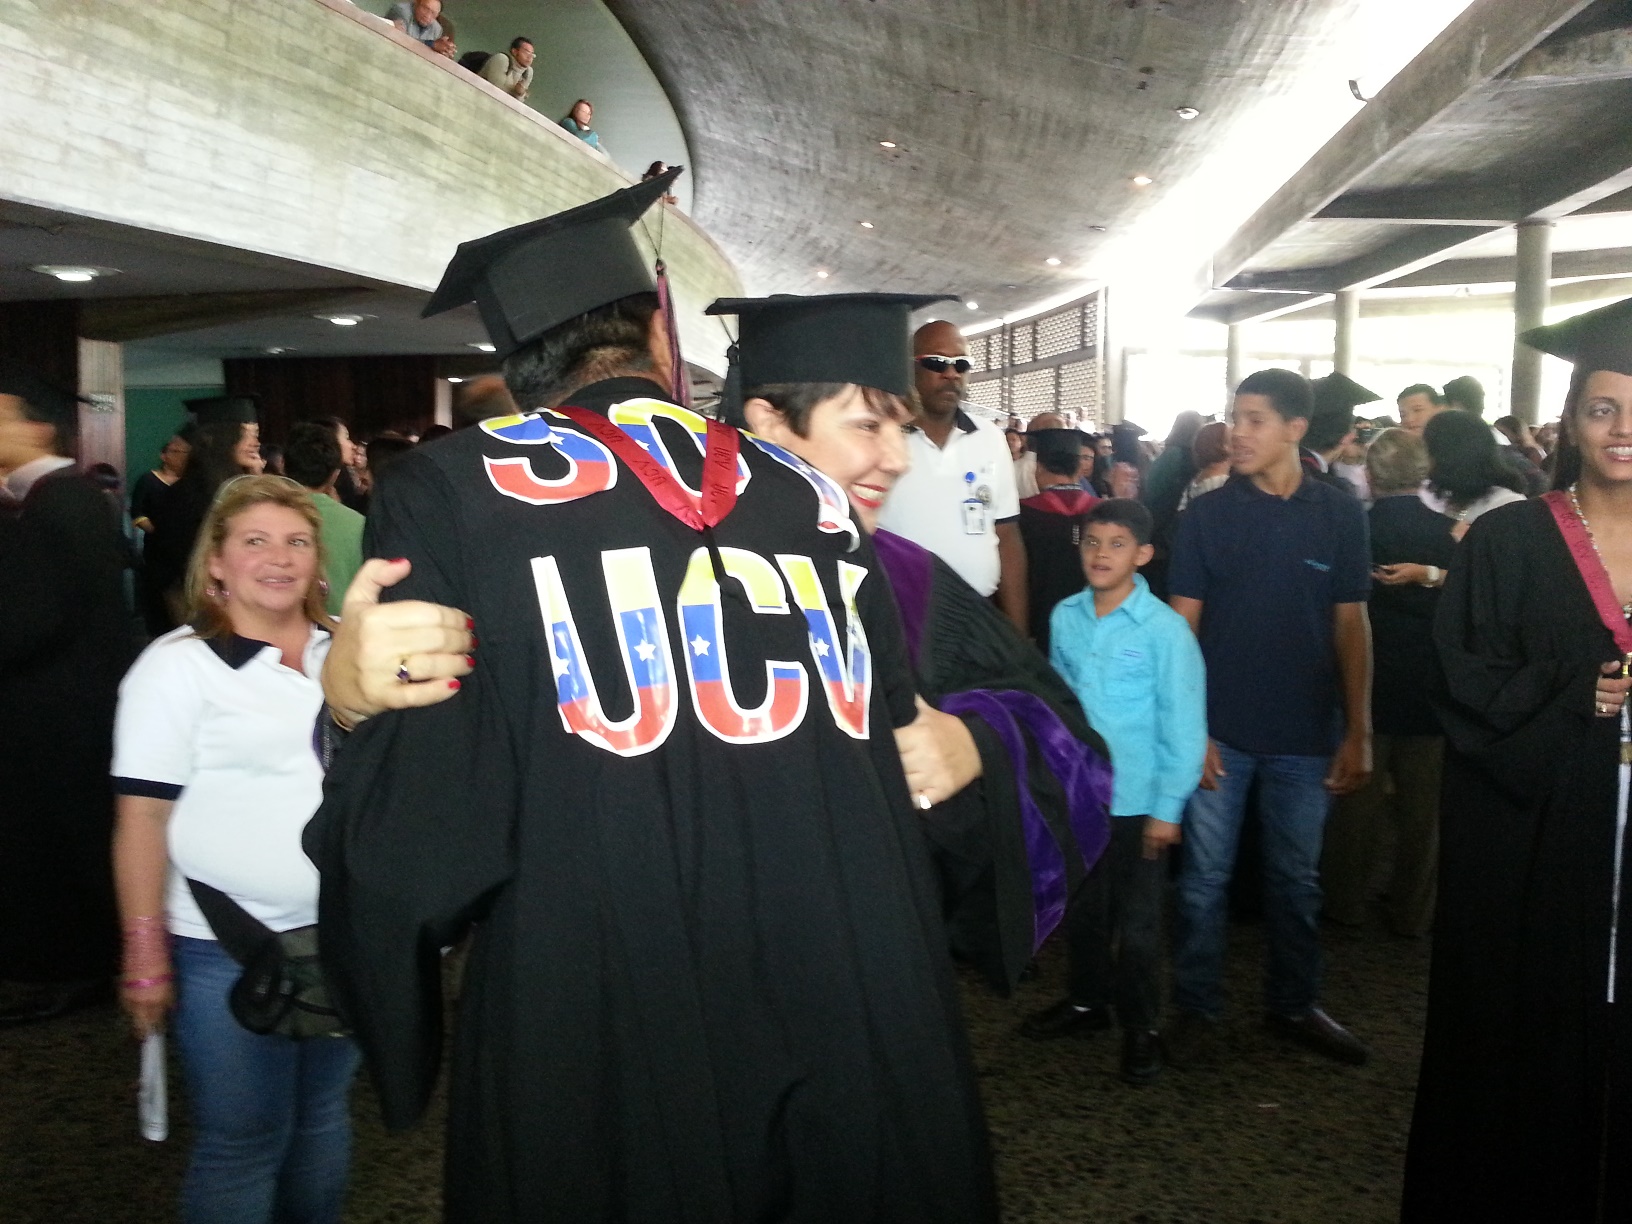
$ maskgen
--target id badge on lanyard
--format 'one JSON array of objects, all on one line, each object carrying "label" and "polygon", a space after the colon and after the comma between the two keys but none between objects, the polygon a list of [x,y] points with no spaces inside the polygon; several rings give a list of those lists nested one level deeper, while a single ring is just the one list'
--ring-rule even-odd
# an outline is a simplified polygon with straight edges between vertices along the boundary
[{"label": "id badge on lanyard", "polygon": [[963,524],[966,535],[977,536],[986,535],[988,528],[988,516],[986,503],[975,486],[976,476],[973,471],[965,473],[966,496],[962,502]]}]

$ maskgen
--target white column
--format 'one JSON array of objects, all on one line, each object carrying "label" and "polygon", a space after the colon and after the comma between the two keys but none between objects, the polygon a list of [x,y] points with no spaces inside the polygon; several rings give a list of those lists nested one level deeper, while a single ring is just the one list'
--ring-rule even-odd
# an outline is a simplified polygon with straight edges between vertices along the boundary
[{"label": "white column", "polygon": [[1519,341],[1516,337],[1529,329],[1543,325],[1550,295],[1552,221],[1531,219],[1521,222],[1517,228],[1517,263],[1514,305],[1515,337],[1512,362],[1510,411],[1524,422],[1535,425],[1539,415],[1542,354]]},{"label": "white column", "polygon": [[1245,376],[1244,323],[1227,324],[1225,384],[1225,401],[1226,409],[1232,406],[1235,389]]},{"label": "white column", "polygon": [[1334,371],[1352,377],[1354,353],[1354,338],[1359,317],[1360,295],[1358,290],[1342,290],[1337,293],[1334,305],[1335,328],[1334,343]]}]

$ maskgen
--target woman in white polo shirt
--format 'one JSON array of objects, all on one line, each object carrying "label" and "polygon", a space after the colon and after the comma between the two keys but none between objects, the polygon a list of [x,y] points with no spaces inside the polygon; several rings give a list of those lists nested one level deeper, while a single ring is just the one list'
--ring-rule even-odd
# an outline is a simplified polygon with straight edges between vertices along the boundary
[{"label": "woman in white polo shirt", "polygon": [[319,877],[301,850],[300,833],[320,801],[323,770],[312,740],[323,698],[318,680],[333,623],[325,612],[320,518],[307,493],[285,477],[242,477],[222,487],[203,524],[186,579],[190,623],[152,642],[120,686],[113,769],[119,801],[113,856],[126,946],[122,1001],[140,1035],[169,1023],[182,1057],[195,1117],[195,1142],[183,1187],[183,1219],[190,1224],[270,1224],[272,1220],[324,1224],[339,1219],[350,1160],[349,1089],[359,1057],[350,1038],[259,1035],[237,1024],[227,997],[242,969],[219,944],[186,883],[189,878],[213,886],[274,932],[315,923]]}]

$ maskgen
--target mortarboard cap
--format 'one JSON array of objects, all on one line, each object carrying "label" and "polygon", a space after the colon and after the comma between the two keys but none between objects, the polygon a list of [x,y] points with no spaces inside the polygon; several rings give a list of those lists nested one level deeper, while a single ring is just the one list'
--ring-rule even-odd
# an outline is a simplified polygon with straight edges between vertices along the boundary
[{"label": "mortarboard cap", "polygon": [[1359,405],[1380,400],[1381,396],[1359,384],[1344,374],[1334,373],[1312,381],[1313,400],[1312,417],[1347,414],[1351,415]]},{"label": "mortarboard cap", "polygon": [[1088,438],[1081,430],[1067,428],[1028,430],[1024,435],[1027,447],[1037,456],[1038,464],[1054,474],[1067,475],[1074,473]]},{"label": "mortarboard cap", "polygon": [[0,394],[14,396],[27,402],[38,413],[55,420],[65,420],[76,412],[80,397],[41,375],[29,367],[0,357]]},{"label": "mortarboard cap", "polygon": [[475,301],[497,355],[501,359],[549,330],[594,309],[656,288],[655,271],[629,231],[645,212],[665,193],[684,168],[676,165],[662,175],[569,210],[460,244],[422,315],[429,317]]},{"label": "mortarboard cap", "polygon": [[256,423],[258,419],[258,401],[254,395],[228,395],[187,400],[183,403],[194,416],[196,423],[200,426],[228,423]]},{"label": "mortarboard cap", "polygon": [[1600,369],[1632,376],[1632,297],[1555,324],[1526,331],[1519,338],[1533,349],[1571,361],[1584,374]]},{"label": "mortarboard cap", "polygon": [[706,308],[709,315],[738,315],[737,365],[741,389],[780,383],[850,383],[904,396],[913,388],[910,319],[912,310],[950,299],[951,295],[921,295],[882,293],[855,293],[811,296],[781,295],[752,299],[719,299]]}]

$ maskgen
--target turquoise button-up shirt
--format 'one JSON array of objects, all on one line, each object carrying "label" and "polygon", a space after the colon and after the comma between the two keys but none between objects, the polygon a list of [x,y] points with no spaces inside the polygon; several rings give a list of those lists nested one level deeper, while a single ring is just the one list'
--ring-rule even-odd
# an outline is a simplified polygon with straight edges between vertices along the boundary
[{"label": "turquoise button-up shirt", "polygon": [[1186,620],[1152,595],[1143,577],[1135,575],[1135,589],[1118,608],[1102,618],[1096,614],[1092,588],[1059,602],[1050,616],[1050,662],[1079,698],[1092,726],[1107,741],[1114,767],[1112,816],[1149,815],[1170,823],[1180,823],[1186,803],[1200,781],[1207,744],[1205,668],[1200,648]]}]

